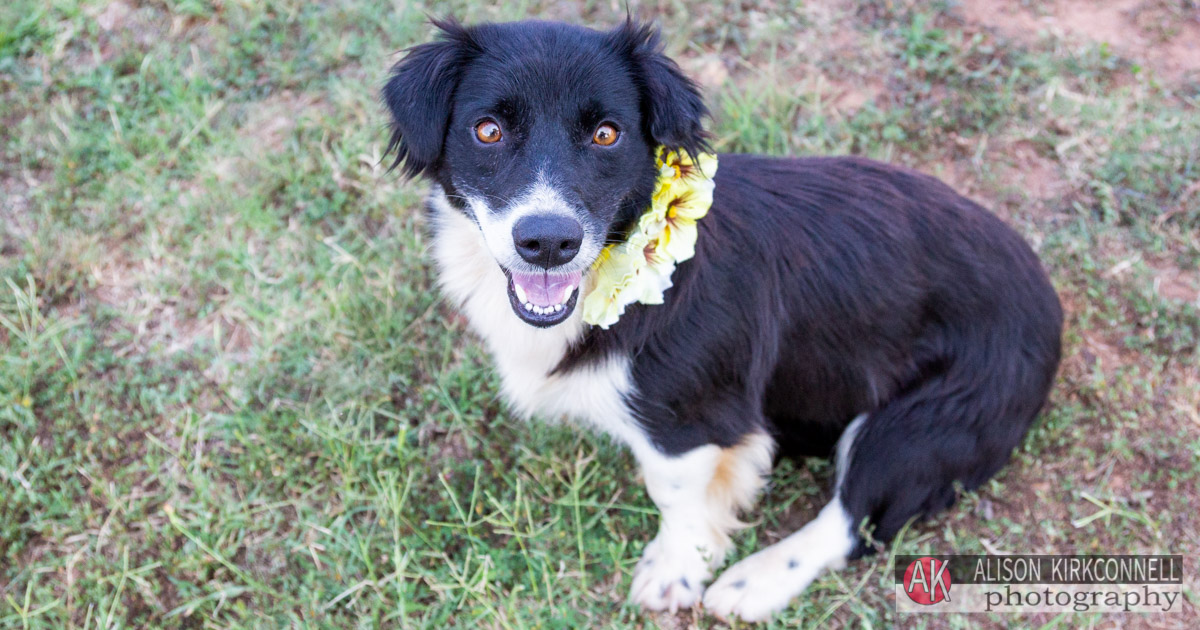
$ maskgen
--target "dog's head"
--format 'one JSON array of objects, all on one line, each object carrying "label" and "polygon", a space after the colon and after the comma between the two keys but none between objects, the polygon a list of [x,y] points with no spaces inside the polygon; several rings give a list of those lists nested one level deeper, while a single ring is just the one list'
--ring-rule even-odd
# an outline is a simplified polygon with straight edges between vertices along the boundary
[{"label": "dog's head", "polygon": [[510,303],[519,317],[533,326],[551,326],[565,320],[575,307],[582,278],[608,241],[619,239],[649,203],[657,175],[654,159],[657,144],[694,153],[707,147],[701,119],[708,113],[696,87],[661,50],[657,29],[630,21],[608,32],[549,22],[522,22],[464,27],[450,20],[435,22],[441,31],[439,40],[413,47],[393,69],[382,95],[393,117],[389,150],[408,175],[426,175],[441,187],[451,205],[471,218],[483,234],[485,244],[507,277]]}]

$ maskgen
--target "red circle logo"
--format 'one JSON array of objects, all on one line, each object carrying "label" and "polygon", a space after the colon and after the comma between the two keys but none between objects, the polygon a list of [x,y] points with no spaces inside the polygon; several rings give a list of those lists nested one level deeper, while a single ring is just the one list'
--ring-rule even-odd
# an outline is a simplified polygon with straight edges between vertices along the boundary
[{"label": "red circle logo", "polygon": [[949,593],[951,586],[951,578],[948,568],[949,562],[929,557],[924,557],[914,561],[907,567],[903,579],[904,591],[913,602],[923,605],[931,605],[936,604],[944,600],[949,602]]}]

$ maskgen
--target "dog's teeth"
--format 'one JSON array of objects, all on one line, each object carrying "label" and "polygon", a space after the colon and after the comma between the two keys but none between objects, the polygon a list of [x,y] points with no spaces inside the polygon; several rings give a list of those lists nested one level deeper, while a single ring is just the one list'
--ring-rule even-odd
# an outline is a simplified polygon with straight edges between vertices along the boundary
[{"label": "dog's teeth", "polygon": [[561,313],[565,308],[565,304],[571,293],[575,288],[573,285],[569,288],[566,295],[563,300],[563,303],[553,305],[541,306],[533,304],[532,302],[526,301],[527,297],[523,289],[519,286],[514,284],[514,289],[521,303],[525,310],[538,315],[548,315],[554,313]]},{"label": "dog's teeth", "polygon": [[571,297],[572,293],[575,289],[575,285],[569,285],[562,299],[563,303],[566,303],[569,299]]},{"label": "dog's teeth", "polygon": [[514,282],[514,289],[515,293],[518,298],[519,302],[524,303],[528,302],[526,293],[522,287],[518,284]]}]

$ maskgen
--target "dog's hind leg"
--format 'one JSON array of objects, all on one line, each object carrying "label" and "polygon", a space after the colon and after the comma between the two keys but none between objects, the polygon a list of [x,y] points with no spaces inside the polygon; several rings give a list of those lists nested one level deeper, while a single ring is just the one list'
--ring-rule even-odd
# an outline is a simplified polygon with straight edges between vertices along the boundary
[{"label": "dog's hind leg", "polygon": [[724,449],[712,444],[697,448],[675,457],[665,456],[655,451],[635,453],[641,465],[647,491],[662,514],[659,533],[646,547],[635,571],[630,596],[631,601],[651,610],[676,610],[697,604],[714,568],[721,565],[730,546],[729,533],[741,526],[737,513],[751,506],[771,467],[773,442],[765,433],[750,433],[736,446]]},{"label": "dog's hind leg", "polygon": [[887,544],[910,519],[930,516],[954,503],[960,490],[973,490],[1003,466],[1043,403],[1049,382],[1046,370],[1028,369],[1015,369],[1007,374],[969,375],[951,370],[922,381],[870,414],[861,416],[851,423],[838,443],[834,497],[813,522],[778,543],[746,558],[725,571],[710,587],[704,598],[705,608],[722,617],[736,616],[746,620],[763,620],[802,592],[825,568],[836,567],[871,550],[859,532],[860,525],[868,524],[871,540]]},{"label": "dog's hind leg", "polygon": [[[888,544],[911,519],[930,517],[953,504],[961,492],[975,490],[1003,467],[1021,441],[1044,402],[1054,370],[1035,363],[1020,364],[995,360],[989,368],[974,373],[953,367],[921,383],[872,414],[855,441],[838,495],[857,523],[868,522],[872,541]],[[862,540],[853,553],[854,557],[873,551]]]}]

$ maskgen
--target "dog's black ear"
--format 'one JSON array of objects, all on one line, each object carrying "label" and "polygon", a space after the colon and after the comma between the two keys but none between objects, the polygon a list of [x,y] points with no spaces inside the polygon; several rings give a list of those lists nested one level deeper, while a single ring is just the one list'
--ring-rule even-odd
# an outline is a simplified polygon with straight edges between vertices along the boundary
[{"label": "dog's black ear", "polygon": [[403,59],[393,66],[390,77],[382,91],[382,98],[392,115],[391,136],[384,156],[395,151],[395,159],[390,168],[394,169],[402,163],[405,175],[414,176],[428,173],[440,157],[451,110],[452,101],[461,70],[475,50],[470,31],[451,18],[432,21],[441,31],[439,40],[411,47]]},{"label": "dog's black ear", "polygon": [[659,31],[653,24],[636,22],[630,17],[623,24],[609,33],[610,43],[630,60],[642,94],[643,103],[642,107],[646,133],[657,143],[672,149],[682,149],[693,155],[710,149],[702,121],[709,114],[697,85],[685,75],[677,64],[664,54]]}]

